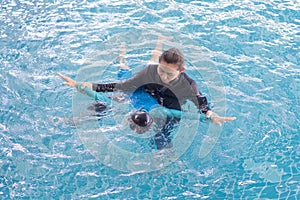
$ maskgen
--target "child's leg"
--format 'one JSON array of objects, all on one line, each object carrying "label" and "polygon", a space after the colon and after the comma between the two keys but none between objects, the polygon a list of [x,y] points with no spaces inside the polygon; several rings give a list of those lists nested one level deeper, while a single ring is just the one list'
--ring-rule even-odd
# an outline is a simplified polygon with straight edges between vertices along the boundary
[{"label": "child's leg", "polygon": [[149,62],[149,64],[155,64],[159,63],[159,58],[162,53],[162,46],[164,41],[168,39],[171,39],[163,36],[158,36],[156,47],[153,49],[151,59]]},{"label": "child's leg", "polygon": [[155,48],[153,49],[151,58],[150,63],[158,63],[159,61],[159,57],[162,53],[162,38],[160,37],[158,37],[157,43]]},{"label": "child's leg", "polygon": [[54,117],[50,118],[49,116],[50,123],[51,122],[56,126],[57,126],[61,123],[69,124],[70,125],[74,127],[77,125],[79,125],[87,122],[99,120],[106,114],[106,106],[103,102],[97,101],[96,100],[93,104],[88,107],[86,111],[82,113],[77,116],[73,117]]},{"label": "child's leg", "polygon": [[125,43],[121,43],[120,52],[120,54],[118,58],[119,66],[119,68],[118,75],[117,75],[119,80],[131,78],[132,76],[130,67],[125,63],[125,59],[124,58],[126,54],[126,48]]},{"label": "child's leg", "polygon": [[125,64],[125,62],[124,58],[126,54],[126,44],[123,42],[122,41],[120,48],[120,54],[118,58],[118,61],[120,65],[119,64],[120,69],[125,69],[129,70],[130,68],[129,66]]}]

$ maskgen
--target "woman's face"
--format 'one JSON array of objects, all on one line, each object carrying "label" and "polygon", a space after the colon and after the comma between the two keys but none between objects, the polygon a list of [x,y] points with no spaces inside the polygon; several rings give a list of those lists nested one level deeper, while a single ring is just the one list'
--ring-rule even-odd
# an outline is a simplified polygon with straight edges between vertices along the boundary
[{"label": "woman's face", "polygon": [[163,83],[168,84],[172,81],[176,79],[179,75],[180,73],[179,68],[180,67],[175,64],[172,64],[161,61],[158,66],[157,70],[158,74],[160,77]]}]

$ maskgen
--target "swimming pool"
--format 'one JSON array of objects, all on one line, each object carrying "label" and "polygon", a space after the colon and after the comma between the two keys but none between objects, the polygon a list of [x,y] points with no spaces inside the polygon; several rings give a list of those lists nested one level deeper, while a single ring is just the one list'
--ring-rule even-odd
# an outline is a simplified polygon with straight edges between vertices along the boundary
[{"label": "swimming pool", "polygon": [[[0,166],[0,199],[7,199],[270,199],[299,199],[300,164],[299,135],[300,58],[299,51],[300,5],[298,1],[165,1],[159,2],[145,1],[47,1],[3,0],[0,6],[1,27],[0,32],[1,102],[0,145],[1,151]],[[141,67],[135,59],[139,55],[143,61],[147,60],[156,41],[157,35],[172,36],[164,47],[175,46],[182,50],[191,66],[188,71],[196,80],[202,91],[207,94],[216,112],[238,117],[236,121],[224,124],[221,128],[205,123],[200,123],[197,133],[186,151],[177,159],[162,169],[142,173],[122,171],[106,165],[94,155],[80,137],[80,131],[66,123],[54,124],[49,121],[55,116],[70,117],[77,111],[76,102],[80,97],[72,90],[62,85],[62,81],[55,75],[59,71],[79,80],[106,81],[115,80],[113,69],[107,67],[117,58],[121,41],[126,43],[130,62],[135,66]]]}]

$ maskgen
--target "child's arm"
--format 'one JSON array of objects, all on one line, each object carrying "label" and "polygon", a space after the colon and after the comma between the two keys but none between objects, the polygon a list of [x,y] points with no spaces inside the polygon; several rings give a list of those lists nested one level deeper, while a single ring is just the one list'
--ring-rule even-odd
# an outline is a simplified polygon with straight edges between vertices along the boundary
[{"label": "child's arm", "polygon": [[77,88],[78,91],[91,97],[96,100],[98,100],[106,104],[110,104],[111,103],[111,99],[105,96],[104,93],[94,92],[96,91],[91,90],[88,84],[90,83],[86,83],[84,82],[82,83],[78,83]]}]

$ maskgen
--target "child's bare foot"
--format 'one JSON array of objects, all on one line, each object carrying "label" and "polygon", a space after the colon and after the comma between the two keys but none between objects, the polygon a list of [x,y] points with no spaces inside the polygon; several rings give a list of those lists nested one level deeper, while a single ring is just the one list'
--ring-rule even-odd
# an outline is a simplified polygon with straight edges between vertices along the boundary
[{"label": "child's bare foot", "polygon": [[124,42],[122,42],[120,48],[120,54],[118,58],[118,61],[120,65],[118,66],[122,69],[130,69],[128,65],[125,64],[124,59],[124,58],[126,54],[126,46]]}]

